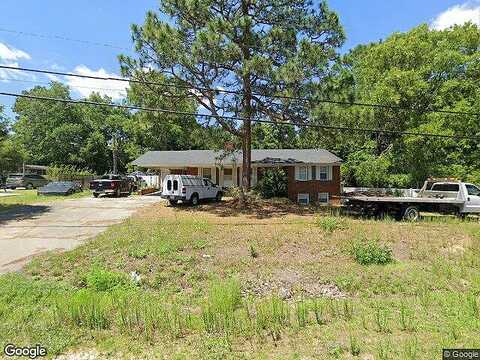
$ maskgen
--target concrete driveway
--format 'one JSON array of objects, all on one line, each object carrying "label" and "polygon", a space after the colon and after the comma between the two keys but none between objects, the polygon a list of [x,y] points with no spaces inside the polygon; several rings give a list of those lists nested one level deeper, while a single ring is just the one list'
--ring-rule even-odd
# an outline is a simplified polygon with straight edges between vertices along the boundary
[{"label": "concrete driveway", "polygon": [[69,250],[79,245],[86,240],[93,237],[102,232],[109,226],[120,222],[131,215],[138,209],[144,206],[161,201],[159,196],[132,196],[120,198],[96,198],[90,197],[86,198],[63,200],[45,204],[30,205],[19,207],[0,213],[0,273],[18,270],[35,255],[52,250]]}]

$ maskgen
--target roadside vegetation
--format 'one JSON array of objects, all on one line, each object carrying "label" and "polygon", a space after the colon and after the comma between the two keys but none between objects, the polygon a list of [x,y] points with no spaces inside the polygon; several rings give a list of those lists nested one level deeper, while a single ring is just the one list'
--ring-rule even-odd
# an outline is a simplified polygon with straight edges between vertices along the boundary
[{"label": "roadside vegetation", "polygon": [[357,357],[367,359],[432,359],[438,357],[442,348],[475,348],[479,346],[478,333],[480,326],[480,226],[477,221],[439,218],[417,223],[366,220],[342,217],[314,209],[291,206],[289,212],[234,210],[228,201],[218,205],[205,204],[195,209],[180,206],[174,209],[161,204],[142,210],[134,217],[111,228],[93,240],[74,250],[60,254],[49,254],[34,259],[21,273],[0,276],[0,344],[11,342],[22,344],[42,343],[53,354],[94,348],[106,358],[209,358],[214,359],[287,358],[349,359]]}]

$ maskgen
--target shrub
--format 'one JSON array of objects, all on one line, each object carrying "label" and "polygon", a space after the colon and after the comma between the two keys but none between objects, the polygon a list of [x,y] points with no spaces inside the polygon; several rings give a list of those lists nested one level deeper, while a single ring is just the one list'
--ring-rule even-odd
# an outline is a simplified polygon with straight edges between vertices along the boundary
[{"label": "shrub", "polygon": [[47,172],[47,178],[54,181],[73,180],[77,180],[88,177],[91,177],[95,174],[91,170],[87,169],[81,169],[76,167],[72,165],[57,165],[48,167]]},{"label": "shrub", "polygon": [[95,267],[86,274],[85,280],[87,287],[97,291],[106,291],[111,290],[115,288],[124,286],[129,284],[129,280],[127,276],[122,273],[105,270],[100,268]]},{"label": "shrub", "polygon": [[386,246],[380,244],[375,240],[370,240],[364,241],[360,240],[355,242],[352,247],[352,254],[357,262],[363,265],[369,265],[373,264],[382,265],[387,264],[392,262],[393,260],[392,250]]},{"label": "shrub", "polygon": [[256,186],[255,189],[263,198],[286,197],[288,193],[288,182],[287,175],[283,169],[279,168],[273,168],[269,169],[265,169],[261,179]]}]

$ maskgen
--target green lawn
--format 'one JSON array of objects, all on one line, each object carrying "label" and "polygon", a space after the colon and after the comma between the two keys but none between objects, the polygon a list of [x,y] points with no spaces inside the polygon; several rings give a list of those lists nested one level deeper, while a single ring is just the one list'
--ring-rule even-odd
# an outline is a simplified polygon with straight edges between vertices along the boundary
[{"label": "green lawn", "polygon": [[[236,211],[229,202],[221,205],[203,205],[196,209],[184,207],[172,208],[159,204],[108,230],[97,238],[72,251],[38,257],[22,273],[0,276],[0,343],[43,344],[52,354],[93,349],[112,358],[237,359],[439,359],[443,348],[480,348],[480,226],[478,222],[441,218],[416,223],[364,220],[330,216],[289,206],[289,211],[266,208],[243,212]],[[132,280],[131,272],[136,272],[137,281]]]},{"label": "green lawn", "polygon": [[17,195],[9,196],[0,196],[0,212],[9,209],[14,206],[25,205],[29,205],[35,203],[43,203],[52,201],[69,199],[90,196],[91,192],[88,190],[68,196],[41,196],[37,195],[37,190],[15,190],[13,193]]}]

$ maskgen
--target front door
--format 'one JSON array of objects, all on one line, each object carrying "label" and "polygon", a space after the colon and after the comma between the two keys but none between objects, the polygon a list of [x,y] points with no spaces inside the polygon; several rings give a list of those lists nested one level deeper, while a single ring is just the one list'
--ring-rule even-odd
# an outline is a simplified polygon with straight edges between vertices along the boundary
[{"label": "front door", "polygon": [[467,199],[466,199],[464,211],[470,213],[480,213],[480,189],[476,186],[472,184],[465,184],[465,185],[467,192]]}]

